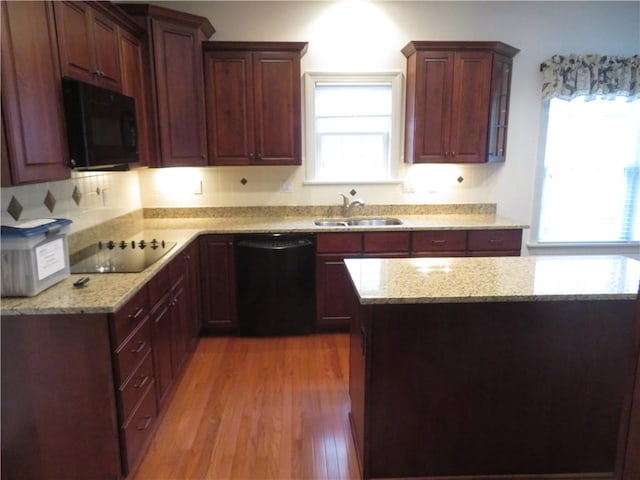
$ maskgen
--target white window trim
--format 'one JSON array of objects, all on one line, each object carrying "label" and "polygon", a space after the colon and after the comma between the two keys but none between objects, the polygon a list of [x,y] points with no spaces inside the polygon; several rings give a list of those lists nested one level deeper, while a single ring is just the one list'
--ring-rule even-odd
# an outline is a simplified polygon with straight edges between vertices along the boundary
[{"label": "white window trim", "polygon": [[[398,71],[378,72],[347,73],[343,72],[320,72],[308,71],[304,73],[305,101],[305,129],[305,178],[304,185],[331,185],[358,184],[362,185],[373,184],[397,184],[401,182],[399,175],[404,143],[403,131],[404,115],[404,88],[403,73]],[[367,180],[347,179],[343,181],[315,180],[315,86],[316,82],[340,82],[344,83],[383,82],[390,82],[392,87],[392,120],[390,140],[389,178],[377,180]]]}]

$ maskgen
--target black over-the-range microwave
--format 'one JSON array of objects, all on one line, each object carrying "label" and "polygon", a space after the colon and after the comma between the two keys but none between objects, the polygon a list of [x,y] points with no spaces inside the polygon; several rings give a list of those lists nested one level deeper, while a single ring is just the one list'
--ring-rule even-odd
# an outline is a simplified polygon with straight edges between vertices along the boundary
[{"label": "black over-the-range microwave", "polygon": [[63,97],[71,167],[83,170],[89,169],[98,170],[127,170],[130,163],[139,161],[138,148],[138,136],[134,98],[119,93],[70,78],[64,77],[62,81]]}]

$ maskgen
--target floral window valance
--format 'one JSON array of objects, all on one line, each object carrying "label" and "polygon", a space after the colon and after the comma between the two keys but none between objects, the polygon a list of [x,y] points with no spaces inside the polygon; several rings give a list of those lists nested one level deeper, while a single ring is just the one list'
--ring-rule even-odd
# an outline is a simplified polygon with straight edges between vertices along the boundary
[{"label": "floral window valance", "polygon": [[569,100],[579,96],[585,96],[592,99],[598,96],[605,98],[612,98],[618,96],[625,96],[632,100],[640,100],[640,56],[636,55],[631,57],[596,55],[555,55],[541,64],[540,69],[543,74],[542,96],[545,101],[554,98]]}]

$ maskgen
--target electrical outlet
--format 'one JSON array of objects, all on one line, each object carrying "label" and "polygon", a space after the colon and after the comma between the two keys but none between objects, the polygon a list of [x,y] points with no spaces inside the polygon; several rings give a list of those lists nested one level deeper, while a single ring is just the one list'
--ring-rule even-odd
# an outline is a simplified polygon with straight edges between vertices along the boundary
[{"label": "electrical outlet", "polygon": [[283,182],[280,188],[280,192],[287,193],[292,193],[293,189],[293,184],[291,180],[287,180]]},{"label": "electrical outlet", "polygon": [[415,193],[415,188],[413,184],[413,183],[408,180],[404,180],[402,184],[402,189],[403,193]]}]

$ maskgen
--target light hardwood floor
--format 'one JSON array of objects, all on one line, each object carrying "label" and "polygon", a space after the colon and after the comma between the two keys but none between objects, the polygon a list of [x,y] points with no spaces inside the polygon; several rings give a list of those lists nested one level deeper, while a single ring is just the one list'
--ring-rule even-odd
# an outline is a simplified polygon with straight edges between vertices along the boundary
[{"label": "light hardwood floor", "polygon": [[348,362],[348,334],[316,334],[304,336],[257,338],[211,337],[202,338],[167,410],[145,458],[131,480],[260,479],[292,480],[297,479],[359,479],[359,471],[349,425]]}]

